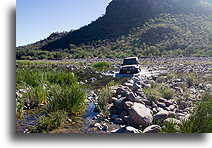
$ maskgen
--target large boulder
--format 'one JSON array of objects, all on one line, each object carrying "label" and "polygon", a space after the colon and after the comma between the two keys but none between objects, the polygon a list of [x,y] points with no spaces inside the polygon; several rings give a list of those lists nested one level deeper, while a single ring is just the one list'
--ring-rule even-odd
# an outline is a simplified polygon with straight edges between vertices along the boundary
[{"label": "large boulder", "polygon": [[140,103],[136,103],[136,102],[129,108],[128,113],[129,111],[130,122],[133,124],[137,125],[148,126],[152,123],[153,119],[153,117],[151,113],[151,110],[144,105]]}]

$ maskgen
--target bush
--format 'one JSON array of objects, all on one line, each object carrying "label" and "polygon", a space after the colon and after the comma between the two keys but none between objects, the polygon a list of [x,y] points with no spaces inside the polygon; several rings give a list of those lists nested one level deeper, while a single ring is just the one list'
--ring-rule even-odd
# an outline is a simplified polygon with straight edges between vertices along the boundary
[{"label": "bush", "polygon": [[146,88],[144,89],[144,93],[146,94],[149,99],[154,100],[158,99],[162,97],[166,99],[172,99],[174,96],[175,95],[174,90],[164,84],[162,84],[152,83],[150,88]]},{"label": "bush", "polygon": [[182,126],[181,127],[181,132],[184,133],[212,133],[212,107],[211,109],[212,103],[212,97],[210,89],[209,91],[208,89],[202,97],[202,100],[199,102],[191,115],[187,121],[183,122]]},{"label": "bush", "polygon": [[110,65],[111,64],[105,61],[99,61],[101,62],[94,63],[93,66],[94,67],[98,69],[104,69],[109,67]]},{"label": "bush", "polygon": [[113,82],[115,81],[112,81],[108,83],[105,87],[105,89],[104,87],[98,95],[98,98],[97,103],[98,103],[97,107],[104,115],[109,116],[108,106],[109,102],[110,104],[112,100],[112,96],[113,94],[110,87],[113,86],[117,85]]},{"label": "bush", "polygon": [[175,93],[174,94],[174,90],[167,86],[163,85],[159,88],[161,90],[158,90],[162,93],[162,97],[166,99],[172,99],[173,98]]},{"label": "bush", "polygon": [[48,110],[51,111],[56,111],[63,110],[69,113],[77,115],[82,113],[84,110],[84,101],[86,98],[86,92],[81,86],[77,84],[74,84],[69,87],[63,87],[59,93],[55,96],[52,96],[50,100]]},{"label": "bush", "polygon": [[152,88],[146,88],[145,87],[144,92],[148,98],[148,99],[155,100],[161,98],[162,96],[161,92],[159,92],[157,88],[150,87]]},{"label": "bush", "polygon": [[38,118],[37,128],[32,132],[40,132],[45,133],[59,126],[64,122],[66,121],[66,117],[67,113],[63,111],[59,111],[55,112],[52,112],[46,115],[47,116],[42,116]]},{"label": "bush", "polygon": [[187,77],[186,80],[188,87],[190,87],[194,85],[194,78],[192,77]]}]

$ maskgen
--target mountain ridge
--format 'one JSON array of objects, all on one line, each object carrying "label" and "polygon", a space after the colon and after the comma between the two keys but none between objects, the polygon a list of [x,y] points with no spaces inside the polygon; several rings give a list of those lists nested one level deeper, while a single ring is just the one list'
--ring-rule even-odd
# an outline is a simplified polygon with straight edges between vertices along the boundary
[{"label": "mountain ridge", "polygon": [[[42,46],[39,46],[38,50],[55,51],[61,50],[68,49],[69,53],[74,53],[78,52],[76,49],[83,48],[84,45],[91,46],[95,47],[96,42],[100,41],[109,40],[108,42],[116,42],[122,36],[128,36],[133,29],[139,27],[141,28],[145,26],[145,23],[152,19],[156,19],[160,17],[160,14],[168,14],[174,16],[184,15],[188,20],[183,21],[188,22],[191,20],[197,23],[200,32],[202,31],[206,33],[202,38],[208,38],[206,44],[210,43],[211,39],[207,32],[211,33],[211,29],[208,29],[210,25],[211,9],[211,5],[209,1],[210,0],[160,0],[156,1],[152,0],[113,0],[106,9],[105,15],[92,22],[92,23],[82,27],[79,29],[68,33],[61,37]],[[190,31],[194,36],[189,36],[193,38],[199,34],[192,32],[189,30],[194,30],[195,26],[191,26],[190,24],[180,21],[186,28],[186,25],[191,28],[185,29],[181,29],[183,25],[180,24],[173,21],[172,24],[174,25],[167,25],[158,27],[154,26],[147,31],[136,36],[140,35],[141,39],[139,40],[140,44],[146,43],[149,46],[153,46],[157,47],[158,41],[166,41],[172,39],[168,39],[164,36],[169,36],[169,38],[173,38],[172,32],[178,40],[182,35],[184,39],[188,37],[183,34],[185,34]],[[201,23],[194,19],[200,19],[204,22]],[[207,24],[205,29],[200,26],[205,24],[203,23]],[[181,49],[186,49],[187,47],[180,46],[178,47]],[[158,40],[154,41],[157,39],[154,35],[158,36]],[[26,50],[27,46],[21,48]],[[196,43],[196,38],[192,41]],[[176,50],[175,46],[173,46],[173,50]],[[202,40],[198,36],[198,40]],[[169,23],[166,20],[165,24]],[[73,50],[73,47],[77,48]]]}]

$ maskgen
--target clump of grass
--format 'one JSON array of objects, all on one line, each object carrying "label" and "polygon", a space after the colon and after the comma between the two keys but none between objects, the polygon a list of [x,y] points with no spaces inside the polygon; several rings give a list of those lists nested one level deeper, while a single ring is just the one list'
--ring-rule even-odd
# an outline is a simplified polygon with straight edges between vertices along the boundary
[{"label": "clump of grass", "polygon": [[94,62],[93,67],[99,69],[105,69],[110,67],[108,66],[112,65],[108,62],[104,61],[100,61],[100,62],[95,63]]},{"label": "clump of grass", "polygon": [[39,86],[35,88],[35,94],[38,101],[38,104],[47,104],[47,99],[48,93],[43,86]]},{"label": "clump of grass", "polygon": [[189,119],[184,122],[183,123],[181,127],[181,132],[184,133],[212,133],[212,107],[211,109],[212,103],[212,97],[210,89],[209,91],[208,89],[202,97],[202,99],[197,105],[193,112],[189,118]]},{"label": "clump of grass", "polygon": [[23,88],[27,88],[27,93],[23,94],[23,102],[17,103],[16,110],[17,108],[17,112],[23,112],[24,100],[29,100],[31,104],[31,102],[36,102],[36,107],[40,104],[47,104],[45,109],[47,110],[47,115],[43,116],[38,119],[38,126],[37,130],[40,132],[46,132],[60,125],[67,114],[71,114],[78,115],[82,114],[84,111],[84,101],[86,98],[86,91],[78,83],[73,73],[67,72],[54,72],[42,70],[36,71],[38,70],[20,69],[16,69],[16,85],[17,89]]},{"label": "clump of grass", "polygon": [[24,101],[21,99],[19,99],[16,103],[16,113],[22,114],[21,113],[23,112],[24,106]]},{"label": "clump of grass", "polygon": [[169,133],[175,133],[179,132],[180,128],[179,131],[176,126],[179,126],[172,122],[168,122],[170,123],[165,123],[162,128],[162,132]]},{"label": "clump of grass", "polygon": [[47,81],[52,84],[53,82],[53,84],[57,84],[61,86],[68,85],[77,84],[77,81],[73,73],[69,72],[69,73],[56,72],[53,74],[48,74],[47,77]]},{"label": "clump of grass", "polygon": [[34,88],[41,85],[46,84],[48,85],[53,84],[66,85],[76,84],[77,82],[77,81],[73,73],[69,72],[54,72],[54,73],[50,71],[43,71],[31,70],[25,69],[27,70],[20,70],[20,69],[16,71],[16,87],[19,88],[24,85],[28,87],[32,87]]},{"label": "clump of grass", "polygon": [[152,83],[150,88],[146,88],[144,89],[144,93],[146,94],[148,98],[152,100],[156,100],[162,97],[166,99],[172,99],[174,96],[175,95],[174,90],[164,84],[162,84]]},{"label": "clump of grass", "polygon": [[65,110],[65,111],[76,115],[81,114],[84,110],[84,101],[86,98],[86,92],[80,85],[76,84],[75,84],[68,87],[64,87],[66,88],[61,89],[60,93],[58,93],[56,97],[51,97],[48,107],[49,106],[48,110],[51,111]]},{"label": "clump of grass", "polygon": [[194,84],[194,78],[190,76],[189,75],[186,79],[187,85],[189,87],[193,86]]},{"label": "clump of grass", "polygon": [[109,82],[105,87],[105,89],[104,87],[98,95],[97,106],[97,107],[104,115],[109,116],[108,105],[110,102],[111,104],[113,94],[111,88],[109,87],[116,86],[115,82],[113,81]]},{"label": "clump of grass", "polygon": [[175,77],[175,75],[171,73],[168,73],[167,75],[167,79],[170,81],[172,81]]},{"label": "clump of grass", "polygon": [[34,132],[37,132],[35,131],[45,133],[52,130],[53,129],[59,126],[66,121],[67,117],[66,118],[67,114],[67,113],[63,111],[59,111],[55,112],[52,112],[48,114],[45,117],[45,115],[38,118],[37,128],[36,128]]},{"label": "clump of grass", "polygon": [[173,98],[175,93],[174,94],[174,90],[167,86],[163,85],[161,85],[159,89],[159,90],[162,94],[162,97],[166,99],[172,99]]},{"label": "clump of grass", "polygon": [[146,88],[145,87],[144,92],[149,99],[154,100],[161,98],[162,96],[161,92],[159,92],[157,88],[151,87],[150,88]]}]

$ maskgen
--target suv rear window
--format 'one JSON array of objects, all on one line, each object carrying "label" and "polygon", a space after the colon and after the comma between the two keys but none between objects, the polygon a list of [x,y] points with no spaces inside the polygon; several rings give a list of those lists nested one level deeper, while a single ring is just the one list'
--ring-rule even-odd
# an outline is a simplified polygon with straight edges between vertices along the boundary
[{"label": "suv rear window", "polygon": [[137,62],[136,58],[132,58],[134,59],[124,59],[123,64],[124,65],[131,65],[138,64],[138,60]]}]

